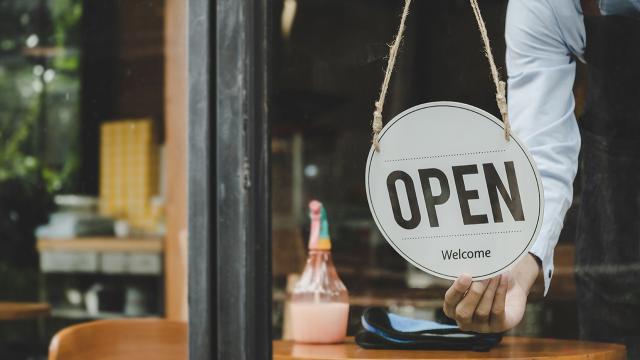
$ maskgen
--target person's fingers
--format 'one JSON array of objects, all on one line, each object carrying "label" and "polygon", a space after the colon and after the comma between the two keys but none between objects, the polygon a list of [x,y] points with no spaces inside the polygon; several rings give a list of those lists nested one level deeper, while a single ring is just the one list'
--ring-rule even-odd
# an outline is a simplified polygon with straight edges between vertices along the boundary
[{"label": "person's fingers", "polygon": [[501,331],[502,325],[505,320],[505,310],[506,296],[509,284],[510,278],[509,273],[504,273],[501,277],[500,283],[497,288],[494,298],[490,316],[490,325],[492,329],[495,329],[495,331]]},{"label": "person's fingers", "polygon": [[475,311],[473,321],[477,323],[489,325],[489,320],[494,300],[495,294],[500,282],[501,277],[499,276],[491,278],[484,293]]},{"label": "person's fingers", "polygon": [[472,283],[463,299],[458,304],[455,309],[455,319],[460,327],[464,330],[469,329],[469,326],[472,322],[474,314],[479,302],[483,295],[487,287],[489,280],[484,280],[482,281],[477,281]]},{"label": "person's fingers", "polygon": [[466,274],[462,274],[451,286],[447,291],[444,298],[443,311],[449,318],[454,319],[455,317],[455,308],[469,288],[472,282],[472,278]]}]

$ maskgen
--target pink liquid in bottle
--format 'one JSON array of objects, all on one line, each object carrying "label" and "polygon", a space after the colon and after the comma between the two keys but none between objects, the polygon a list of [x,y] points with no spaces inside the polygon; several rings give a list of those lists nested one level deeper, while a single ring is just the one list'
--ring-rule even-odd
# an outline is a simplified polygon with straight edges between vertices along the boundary
[{"label": "pink liquid in bottle", "polygon": [[300,279],[293,289],[291,296],[291,323],[293,340],[297,342],[323,344],[343,342],[346,336],[349,308],[349,302],[348,291],[338,276],[331,258],[331,242],[329,237],[326,213],[320,202],[312,201],[309,205],[310,209],[311,225],[309,248],[309,256]]}]

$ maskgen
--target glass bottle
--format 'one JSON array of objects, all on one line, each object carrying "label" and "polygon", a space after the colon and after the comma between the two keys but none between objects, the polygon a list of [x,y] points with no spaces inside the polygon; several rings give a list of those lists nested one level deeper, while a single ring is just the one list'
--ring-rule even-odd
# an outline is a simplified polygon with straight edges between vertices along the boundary
[{"label": "glass bottle", "polygon": [[319,201],[313,200],[309,205],[311,224],[309,239],[309,254],[304,270],[291,295],[291,326],[293,340],[297,342],[322,344],[343,342],[346,336],[349,307],[349,298],[347,289],[338,276],[331,257],[331,241],[329,235],[327,218],[325,209]]}]

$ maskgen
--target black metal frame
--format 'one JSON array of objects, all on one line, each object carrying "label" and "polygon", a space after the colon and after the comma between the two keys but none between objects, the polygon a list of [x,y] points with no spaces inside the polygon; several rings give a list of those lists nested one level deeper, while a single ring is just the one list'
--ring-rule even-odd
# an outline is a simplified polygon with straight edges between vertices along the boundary
[{"label": "black metal frame", "polygon": [[206,0],[189,0],[189,281],[190,359],[219,359],[250,360],[271,358],[271,292],[270,143],[268,113],[268,56],[270,27],[269,0],[218,0],[212,4]]}]

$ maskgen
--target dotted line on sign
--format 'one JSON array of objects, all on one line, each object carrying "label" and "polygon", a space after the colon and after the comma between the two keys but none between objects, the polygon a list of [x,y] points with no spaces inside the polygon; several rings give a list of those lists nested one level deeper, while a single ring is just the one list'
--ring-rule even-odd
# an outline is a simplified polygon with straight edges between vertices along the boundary
[{"label": "dotted line on sign", "polygon": [[428,236],[410,237],[406,237],[402,240],[416,239],[439,238],[459,237],[468,236],[477,236],[484,235],[501,234],[518,233],[523,232],[520,230],[511,230],[507,231],[484,232],[477,233],[459,234],[437,235]]},{"label": "dotted line on sign", "polygon": [[496,153],[505,152],[507,149],[502,149],[500,150],[493,150],[474,152],[451,154],[436,155],[428,156],[412,157],[406,158],[392,159],[386,160],[383,162],[393,162],[415,160],[437,158],[451,157],[460,156],[474,155],[492,153]]}]

